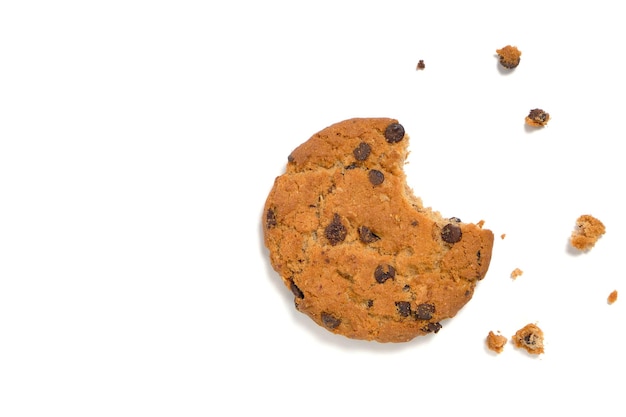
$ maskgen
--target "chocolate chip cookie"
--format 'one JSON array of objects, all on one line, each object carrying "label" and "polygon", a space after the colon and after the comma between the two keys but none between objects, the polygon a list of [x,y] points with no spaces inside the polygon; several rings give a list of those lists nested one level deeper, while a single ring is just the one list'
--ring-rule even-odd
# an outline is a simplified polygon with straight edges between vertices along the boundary
[{"label": "chocolate chip cookie", "polygon": [[443,321],[454,316],[472,297],[477,283],[486,275],[491,259],[494,234],[479,224],[465,223],[456,217],[447,218],[423,204],[406,184],[403,166],[407,157],[408,136],[397,120],[385,118],[362,118],[343,121],[320,131],[289,154],[286,173],[276,178],[265,204],[263,218],[264,237],[272,265],[293,294],[297,309],[331,332],[352,338],[382,342],[406,342],[417,336],[440,332]]}]

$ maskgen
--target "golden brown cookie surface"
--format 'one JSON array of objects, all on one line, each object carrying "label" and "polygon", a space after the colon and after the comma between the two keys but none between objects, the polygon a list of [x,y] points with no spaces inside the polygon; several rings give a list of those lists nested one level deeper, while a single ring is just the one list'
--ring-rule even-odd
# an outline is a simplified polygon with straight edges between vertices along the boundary
[{"label": "golden brown cookie surface", "polygon": [[407,154],[408,137],[397,120],[383,118],[348,119],[324,129],[294,150],[289,157],[286,172],[277,178],[265,204],[263,221],[266,245],[269,249],[271,263],[295,297],[296,308],[330,331],[352,338],[388,342],[408,341],[419,335],[438,332],[444,319],[451,318],[471,299],[477,282],[485,276],[490,262],[493,242],[493,233],[474,224],[464,223],[455,217],[447,219],[423,205],[406,185],[403,167]]}]

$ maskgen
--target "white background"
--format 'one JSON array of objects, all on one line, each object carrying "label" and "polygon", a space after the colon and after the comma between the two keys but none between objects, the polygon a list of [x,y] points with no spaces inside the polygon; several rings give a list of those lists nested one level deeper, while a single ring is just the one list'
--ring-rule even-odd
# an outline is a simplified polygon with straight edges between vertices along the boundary
[{"label": "white background", "polygon": [[[617,2],[425,1],[316,1],[127,1],[1,1],[0,6],[0,416],[33,416],[384,415],[479,415],[618,414],[623,411],[625,299],[608,306],[606,299],[611,290],[626,291],[624,265],[624,81],[626,28]],[[327,332],[293,309],[293,296],[270,267],[261,234],[262,207],[275,177],[283,172],[288,153],[320,129],[349,117],[397,117],[411,136],[407,181],[428,207],[471,223],[483,219],[496,236],[491,268],[469,304],[437,334],[396,345],[353,341]],[[490,329],[508,336],[531,321],[545,331],[545,354],[535,358],[509,344],[499,356],[485,349],[484,340]],[[577,254],[568,249],[568,238],[580,214],[592,214],[604,222],[608,232],[589,253]],[[510,43],[523,51],[520,67],[507,74],[499,69],[494,51]],[[538,130],[525,128],[524,117],[537,106],[552,114],[548,127]],[[509,277],[515,267],[525,271],[516,281]],[[425,71],[414,70],[419,59],[425,60]]]}]

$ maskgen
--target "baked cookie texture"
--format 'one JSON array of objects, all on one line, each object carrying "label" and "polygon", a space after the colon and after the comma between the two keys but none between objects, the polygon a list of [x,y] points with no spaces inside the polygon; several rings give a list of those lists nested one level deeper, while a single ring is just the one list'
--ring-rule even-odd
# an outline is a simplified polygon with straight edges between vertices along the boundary
[{"label": "baked cookie texture", "polygon": [[490,330],[486,339],[486,344],[488,349],[499,354],[503,352],[505,346],[508,340],[506,337],[498,333],[497,334]]},{"label": "baked cookie texture", "polygon": [[576,227],[570,237],[570,242],[573,247],[581,251],[587,251],[594,247],[597,242],[605,233],[606,229],[603,223],[592,215],[585,214],[578,217],[576,221]]},{"label": "baked cookie texture", "polygon": [[520,64],[522,52],[515,46],[508,45],[500,49],[497,49],[496,52],[499,57],[499,62],[504,68],[511,69],[515,68]]},{"label": "baked cookie texture", "polygon": [[529,354],[538,355],[544,353],[544,333],[537,325],[530,323],[517,331],[512,337],[513,344],[518,348],[526,350]]},{"label": "baked cookie texture", "polygon": [[296,308],[327,330],[350,338],[386,342],[406,342],[420,335],[439,332],[442,321],[452,317],[472,298],[476,285],[487,273],[492,253],[493,233],[478,224],[465,223],[455,217],[447,218],[422,204],[407,185],[403,168],[407,156],[408,136],[397,120],[386,118],[358,118],[337,123],[312,136],[289,155],[285,174],[276,178],[265,204],[263,217],[264,237],[272,265],[294,296]]}]

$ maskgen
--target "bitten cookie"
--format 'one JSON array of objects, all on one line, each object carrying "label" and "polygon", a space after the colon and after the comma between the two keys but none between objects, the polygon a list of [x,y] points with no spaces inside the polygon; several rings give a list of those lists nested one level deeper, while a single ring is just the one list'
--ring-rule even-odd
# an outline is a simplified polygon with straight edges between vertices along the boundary
[{"label": "bitten cookie", "polygon": [[385,342],[406,342],[417,336],[439,332],[442,320],[453,317],[472,298],[477,282],[485,276],[491,260],[494,233],[477,224],[465,223],[456,217],[445,218],[437,212],[424,206],[407,185],[403,168],[407,154],[408,136],[397,120],[385,118],[365,118],[346,120],[326,128],[295,149],[289,156],[285,174],[276,178],[265,204],[263,218],[264,236],[272,265],[294,296],[297,309],[331,332],[352,338]]}]

